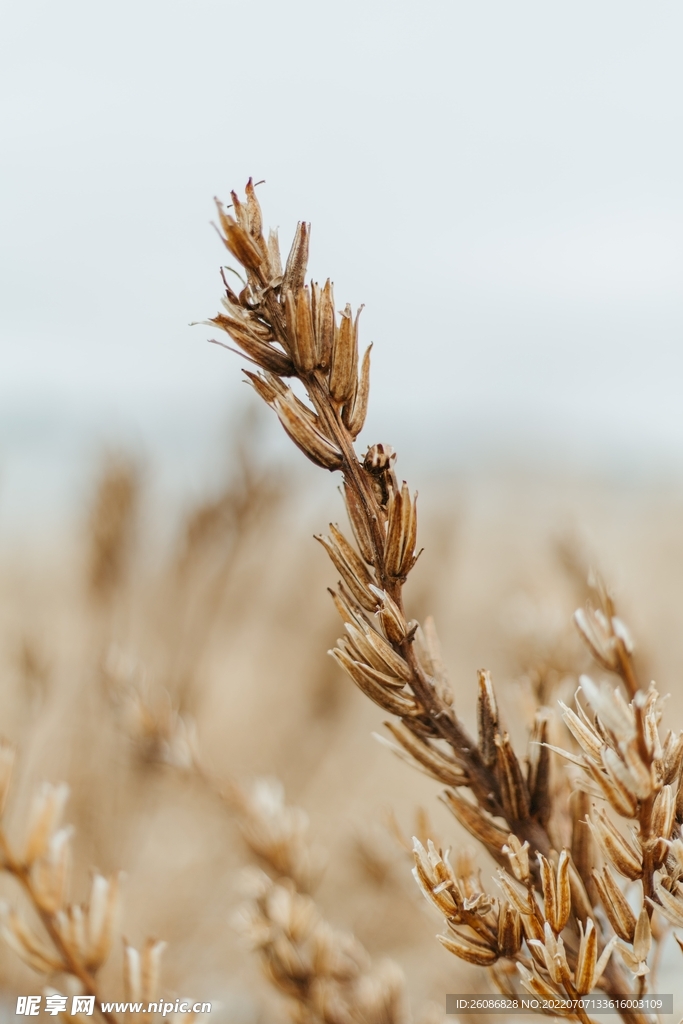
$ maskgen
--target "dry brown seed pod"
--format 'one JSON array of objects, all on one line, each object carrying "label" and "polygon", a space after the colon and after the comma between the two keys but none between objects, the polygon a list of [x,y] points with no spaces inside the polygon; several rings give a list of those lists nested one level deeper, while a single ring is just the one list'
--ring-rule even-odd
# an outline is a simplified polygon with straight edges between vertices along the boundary
[{"label": "dry brown seed pod", "polygon": [[282,284],[282,293],[286,294],[290,289],[295,295],[303,285],[307,268],[310,234],[310,225],[303,222],[298,222],[294,240],[287,259]]},{"label": "dry brown seed pod", "polygon": [[529,798],[526,783],[517,757],[512,747],[508,732],[501,736],[498,732],[495,737],[495,743],[497,750],[497,763],[496,767],[500,785],[501,796],[506,817],[509,823],[525,820],[529,817]]},{"label": "dry brown seed pod", "polygon": [[638,786],[632,774],[617,752],[608,746],[604,746],[601,751],[601,759],[611,783],[618,792],[619,798],[617,802],[626,806],[627,810],[622,810],[614,804],[616,810],[628,817],[637,816]]},{"label": "dry brown seed pod", "polygon": [[593,877],[602,905],[615,932],[622,940],[632,943],[636,925],[636,918],[629,904],[614,878],[608,866],[604,865],[601,872],[593,871]]},{"label": "dry brown seed pod", "polygon": [[544,943],[544,923],[542,923],[542,915],[534,913],[532,914],[524,914],[520,912],[521,914],[523,932],[529,948],[537,964],[544,968],[545,966],[545,957],[541,949]]},{"label": "dry brown seed pod", "polygon": [[665,784],[673,784],[679,781],[681,777],[681,770],[683,767],[683,731],[676,737],[670,732],[670,742],[665,753],[663,751],[662,782]]},{"label": "dry brown seed pod", "polygon": [[329,278],[319,295],[319,299],[316,304],[316,338],[318,358],[318,364],[322,370],[326,372],[330,368],[336,328],[336,320],[334,306],[333,287]]},{"label": "dry brown seed pod", "polygon": [[[362,581],[366,587],[370,587],[374,580],[371,570],[365,565],[344,535],[334,524],[330,523],[329,526],[332,538],[335,543],[358,579]],[[376,601],[372,606],[376,608]]]},{"label": "dry brown seed pod", "polygon": [[415,635],[416,644],[422,641],[419,656],[421,663],[424,656],[430,664],[428,674],[435,679],[437,686],[437,691],[442,700],[451,708],[454,703],[454,696],[450,686],[444,661],[440,642],[433,616],[429,615],[425,617],[423,629],[418,629]]},{"label": "dry brown seed pod", "polygon": [[316,342],[314,332],[310,293],[308,287],[302,287],[296,295],[296,334],[298,357],[297,367],[303,375],[310,373],[316,365]]},{"label": "dry brown seed pod", "polygon": [[589,820],[589,825],[597,842],[606,858],[616,868],[619,873],[632,880],[639,879],[642,875],[642,856],[617,830],[607,816],[603,810],[596,810]]},{"label": "dry brown seed pod", "polygon": [[276,376],[267,372],[263,374],[254,374],[246,369],[242,371],[247,375],[249,382],[269,406],[274,409],[276,399],[281,398],[284,403],[293,407],[298,415],[317,433],[321,433],[319,429],[320,421],[316,414],[300,400],[286,384]]},{"label": "dry brown seed pod", "polygon": [[384,557],[384,567],[388,576],[396,578],[400,576],[403,550],[403,493],[391,491],[389,499],[388,508],[388,523]]},{"label": "dry brown seed pod", "polygon": [[347,303],[336,331],[332,353],[329,383],[330,394],[335,401],[341,404],[352,399],[356,390],[358,373],[357,320],[360,313],[359,309],[354,325],[351,308]]},{"label": "dry brown seed pod", "polygon": [[599,759],[603,743],[602,739],[595,730],[580,719],[573,710],[566,706],[563,702],[559,701],[559,706],[563,709],[562,717],[569,730],[577,741],[584,752],[595,759]]},{"label": "dry brown seed pod", "polygon": [[399,692],[404,690],[405,686],[405,682],[393,675],[389,675],[384,672],[373,668],[364,658],[348,637],[343,637],[338,640],[338,649],[342,651],[370,678],[380,686],[385,687],[394,692]]},{"label": "dry brown seed pod", "polygon": [[367,413],[370,384],[370,362],[371,344],[365,351],[361,365],[360,374],[352,405],[345,405],[343,411],[343,420],[354,441],[363,428]]},{"label": "dry brown seed pod", "polygon": [[535,714],[528,746],[528,761],[527,784],[530,802],[530,813],[533,818],[545,827],[550,819],[552,805],[551,792],[551,775],[550,752],[547,744],[549,721],[549,711],[544,708],[539,708]]},{"label": "dry brown seed pod", "polygon": [[344,623],[350,622],[363,623],[365,622],[364,612],[349,592],[340,584],[338,590],[328,589],[337,610],[341,618]]},{"label": "dry brown seed pod", "polygon": [[400,717],[417,713],[418,707],[412,697],[387,686],[385,681],[377,681],[379,674],[355,661],[343,650],[336,648],[328,652],[367,696],[385,710]]},{"label": "dry brown seed pod", "polygon": [[584,885],[589,893],[591,892],[592,874],[595,863],[595,850],[592,835],[586,821],[590,811],[590,799],[586,793],[578,789],[572,796],[571,801],[572,826],[571,847],[572,861]]},{"label": "dry brown seed pod", "polygon": [[242,369],[248,379],[248,382],[254,389],[257,393],[268,405],[272,405],[275,399],[284,392],[275,387],[260,374],[254,373],[246,369]]},{"label": "dry brown seed pod", "polygon": [[262,234],[262,215],[260,205],[256,196],[255,188],[253,180],[250,176],[245,188],[245,192],[247,199],[246,207],[247,213],[247,220],[249,232],[254,239],[259,240]]},{"label": "dry brown seed pod", "polygon": [[635,977],[643,977],[649,973],[650,969],[646,962],[651,947],[652,939],[650,920],[647,910],[643,905],[636,924],[632,947],[620,940],[616,940],[620,954]]},{"label": "dry brown seed pod", "polygon": [[278,396],[273,402],[273,406],[283,427],[297,447],[315,464],[332,471],[341,468],[342,462],[342,455],[338,448],[319,432],[311,426],[309,418],[298,408],[294,401],[287,396]]},{"label": "dry brown seed pod", "polygon": [[584,763],[591,777],[599,788],[601,794],[620,815],[630,819],[636,815],[638,805],[635,797],[620,784],[619,780],[614,777],[612,773],[606,774],[590,758],[585,758]]},{"label": "dry brown seed pod", "polygon": [[223,233],[223,242],[228,250],[246,269],[257,272],[263,261],[263,254],[258,246],[243,227],[232,217],[224,211],[222,205],[216,200],[218,214]]},{"label": "dry brown seed pod", "polygon": [[569,852],[565,847],[561,852],[558,860],[554,895],[555,903],[552,925],[554,930],[558,933],[562,931],[567,924],[571,910],[571,898],[569,878],[570,863]]},{"label": "dry brown seed pod", "polygon": [[500,956],[507,957],[513,957],[520,951],[522,940],[521,916],[518,911],[506,901],[500,909],[498,924],[498,951]]},{"label": "dry brown seed pod", "polygon": [[497,755],[496,737],[499,732],[499,720],[497,704],[489,671],[478,670],[478,693],[477,712],[479,748],[485,765],[490,769],[496,763]]},{"label": "dry brown seed pod", "polygon": [[388,675],[375,669],[358,657],[354,647],[346,637],[343,637],[338,640],[338,645],[337,649],[343,652],[347,657],[351,659],[366,679],[370,680],[375,684],[393,693],[403,693],[405,696],[405,683],[401,680],[392,675]]},{"label": "dry brown seed pod", "polygon": [[345,478],[343,493],[351,527],[359,549],[365,561],[370,565],[374,566],[374,549],[364,510],[356,491]]},{"label": "dry brown seed pod", "polygon": [[402,488],[403,521],[402,528],[402,556],[400,568],[400,578],[406,577],[415,564],[418,556],[415,552],[417,539],[417,492],[411,497],[408,487],[404,480]]},{"label": "dry brown seed pod", "polygon": [[592,919],[588,918],[585,933],[581,922],[578,923],[581,930],[581,938],[575,976],[575,987],[580,994],[585,994],[591,991],[593,987],[593,981],[597,960],[597,935]]},{"label": "dry brown seed pod", "polygon": [[644,801],[648,799],[654,790],[654,779],[650,766],[643,763],[636,741],[633,739],[626,742],[620,742],[620,748],[632,779],[634,791],[639,800]]},{"label": "dry brown seed pod", "polygon": [[508,837],[508,833],[497,826],[487,814],[479,808],[454,792],[448,790],[441,794],[441,798],[453,813],[457,819],[471,834],[481,842],[499,859],[503,848]]},{"label": "dry brown seed pod", "polygon": [[458,918],[463,902],[462,895],[450,864],[439,854],[431,840],[428,843],[428,851],[417,838],[413,836],[413,853],[415,864],[412,873],[425,898],[441,913],[450,918]]},{"label": "dry brown seed pod", "polygon": [[531,948],[536,947],[542,955],[543,963],[553,982],[560,984],[570,977],[570,973],[563,941],[561,937],[555,936],[548,922],[545,922],[542,939],[533,939],[527,942]]},{"label": "dry brown seed pod", "polygon": [[400,644],[406,638],[408,631],[408,626],[402,613],[389,594],[371,584],[370,589],[377,599],[379,607],[377,613],[387,638],[391,643]]},{"label": "dry brown seed pod", "polygon": [[502,852],[506,854],[509,860],[511,868],[516,879],[521,882],[527,882],[530,877],[529,850],[529,844],[526,840],[523,845],[514,833],[510,833],[507,844],[502,847]]},{"label": "dry brown seed pod", "polygon": [[655,891],[659,901],[658,903],[648,897],[649,902],[657,909],[676,927],[683,927],[683,899],[678,892],[675,896],[671,893],[660,883],[655,886]]},{"label": "dry brown seed pod", "polygon": [[428,741],[417,736],[401,722],[385,721],[384,725],[392,734],[401,746],[397,747],[384,737],[374,733],[377,739],[408,763],[447,785],[456,786],[466,785],[469,777],[462,769]]},{"label": "dry brown seed pod", "polygon": [[665,840],[670,839],[675,820],[675,801],[672,785],[667,785],[662,787],[654,802],[651,821],[651,830],[654,835]]},{"label": "dry brown seed pod", "polygon": [[[231,337],[240,348],[243,354],[255,364],[263,369],[281,376],[292,376],[295,371],[293,362],[285,353],[263,341],[250,333],[242,329],[222,327]],[[211,343],[230,348],[216,339],[210,339]]]},{"label": "dry brown seed pod", "polygon": [[339,572],[354,597],[362,607],[369,611],[375,611],[378,601],[370,589],[374,581],[369,570],[340,532],[330,523],[331,538],[316,534],[316,538],[326,550],[331,560]]},{"label": "dry brown seed pod", "polygon": [[558,934],[563,930],[567,923],[571,909],[571,897],[569,881],[569,868],[570,864],[568,850],[563,849],[559,857],[556,876],[551,863],[543,856],[539,854],[539,862],[544,900],[545,916],[553,931]]},{"label": "dry brown seed pod", "polygon": [[394,679],[394,684],[400,688],[404,686],[405,681],[395,676],[395,674],[389,671],[386,665],[378,655],[366,636],[365,631],[353,623],[346,622],[345,627],[349,636],[338,641],[339,646],[348,651],[354,659],[379,671],[387,674]]},{"label": "dry brown seed pod", "polygon": [[440,943],[450,952],[469,963],[481,966],[490,966],[495,963],[498,958],[498,953],[487,945],[468,936],[464,936],[454,929],[454,935],[436,935]]},{"label": "dry brown seed pod", "polygon": [[270,284],[281,283],[283,273],[281,259],[279,244],[278,233],[276,229],[270,229],[267,244],[270,269],[272,277]]},{"label": "dry brown seed pod", "polygon": [[517,969],[521,976],[521,983],[524,989],[531,994],[551,1003],[551,1005],[557,1005],[558,999],[558,992],[539,976],[535,969],[531,972],[523,963],[517,962]]},{"label": "dry brown seed pod", "polygon": [[297,330],[296,303],[295,295],[290,288],[284,294],[285,320],[285,330],[286,346],[288,351],[297,370],[300,370],[300,358],[298,349]]},{"label": "dry brown seed pod", "polygon": [[[363,631],[364,639],[374,653],[374,658],[369,662],[378,670],[395,676],[404,682],[410,682],[412,678],[412,673],[404,659],[371,627],[367,626]],[[360,632],[357,627],[349,624],[348,629]]]}]

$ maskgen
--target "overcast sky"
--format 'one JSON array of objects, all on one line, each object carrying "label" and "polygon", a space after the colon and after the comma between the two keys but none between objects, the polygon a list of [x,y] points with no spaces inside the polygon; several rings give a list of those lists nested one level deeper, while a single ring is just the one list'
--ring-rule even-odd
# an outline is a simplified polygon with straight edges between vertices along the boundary
[{"label": "overcast sky", "polygon": [[371,437],[437,429],[455,451],[488,438],[492,446],[563,446],[590,460],[592,448],[646,460],[683,456],[683,308],[681,285],[683,266],[683,7],[676,3],[421,0],[264,1],[7,0],[0,17],[2,187],[0,191],[0,397],[4,452],[36,422],[106,432],[152,430],[151,423],[216,423],[240,393],[238,360],[205,343],[209,329],[187,325],[216,311],[223,252],[211,228],[212,200],[255,176],[267,223],[279,225],[284,242],[300,217],[313,222],[311,271],[319,278],[333,276],[338,302],[365,303],[361,335],[376,342]]}]

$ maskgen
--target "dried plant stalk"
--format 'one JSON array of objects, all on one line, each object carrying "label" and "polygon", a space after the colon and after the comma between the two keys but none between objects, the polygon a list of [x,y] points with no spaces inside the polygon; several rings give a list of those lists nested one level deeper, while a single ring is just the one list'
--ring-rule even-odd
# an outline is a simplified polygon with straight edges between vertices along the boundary
[{"label": "dried plant stalk", "polygon": [[[547,711],[538,714],[527,759],[519,758],[504,727],[488,672],[479,673],[477,738],[470,736],[456,713],[432,624],[424,631],[404,613],[403,586],[418,557],[416,495],[395,476],[395,452],[386,444],[374,444],[360,457],[353,445],[364,424],[369,394],[369,348],[360,359],[358,319],[349,306],[336,315],[331,284],[306,283],[310,225],[300,223],[283,272],[276,234],[263,237],[260,208],[250,179],[244,201],[232,192],[232,213],[217,204],[222,241],[244,271],[244,288],[236,294],[225,279],[224,311],[208,322],[225,331],[253,368],[244,372],[257,393],[274,411],[293,442],[317,466],[342,473],[344,499],[355,545],[332,523],[328,535],[319,537],[341,579],[331,594],[347,631],[331,654],[359,688],[395,719],[387,724],[401,756],[449,787],[443,796],[452,813],[498,863],[502,897],[488,896],[473,873],[452,870],[446,851],[416,843],[416,878],[425,895],[446,918],[449,933],[439,938],[447,949],[466,961],[491,968],[506,991],[517,991],[508,967],[516,965],[521,988],[538,995],[576,997],[597,988],[615,998],[645,993],[654,912],[683,927],[683,841],[679,836],[683,810],[683,733],[659,738],[660,707],[656,690],[641,691],[632,660],[633,643],[605,588],[599,589],[600,607],[578,611],[575,622],[600,666],[622,679],[630,703],[617,691],[582,678],[582,691],[589,708],[564,709],[564,721],[581,749],[565,754],[580,772],[580,787],[592,803],[587,825],[551,798],[551,751],[547,741]],[[641,885],[639,914],[631,914],[613,872]],[[627,838],[613,820],[615,815],[636,823],[635,836]],[[624,1009],[621,1017],[632,1024],[650,1019],[636,1010]],[[309,400],[301,401],[287,381],[299,379]],[[601,873],[590,869],[599,851],[605,863]],[[586,1012],[579,1008],[570,1015],[586,1022]],[[570,848],[562,837],[574,834]]]},{"label": "dried plant stalk", "polygon": [[[3,904],[0,916],[0,932],[8,946],[30,967],[51,983],[45,990],[51,995],[61,995],[51,984],[55,977],[62,976],[67,990],[94,997],[98,1013],[109,1024],[119,1024],[116,1015],[103,1006],[98,973],[109,957],[117,933],[120,883],[118,874],[108,878],[94,873],[87,904],[75,904],[68,901],[71,855],[71,829],[60,823],[69,792],[65,784],[55,786],[44,783],[35,794],[29,810],[25,840],[19,851],[11,845],[0,817],[0,868],[19,883],[42,925],[44,936],[35,930],[18,911]],[[130,1000],[155,1000],[158,987],[161,954],[165,944],[149,939],[142,954],[126,944],[124,959],[124,988]],[[14,748],[2,741],[0,745],[0,816],[4,809],[10,784],[14,759]],[[130,965],[141,964],[141,985],[133,983],[136,976]]]}]

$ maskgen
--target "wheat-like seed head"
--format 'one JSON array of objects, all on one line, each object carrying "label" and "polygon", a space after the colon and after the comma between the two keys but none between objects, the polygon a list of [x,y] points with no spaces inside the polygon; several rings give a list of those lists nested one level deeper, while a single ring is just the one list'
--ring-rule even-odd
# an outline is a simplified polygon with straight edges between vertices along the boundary
[{"label": "wheat-like seed head", "polygon": [[[590,585],[599,602],[575,613],[576,626],[601,668],[620,677],[627,693],[582,676],[581,689],[589,709],[562,706],[564,723],[580,749],[564,751],[548,742],[549,710],[539,709],[532,724],[528,757],[520,759],[502,722],[490,675],[479,672],[476,740],[470,737],[456,714],[432,621],[423,629],[404,614],[403,587],[418,557],[416,496],[395,474],[396,454],[388,445],[376,444],[360,457],[353,446],[368,411],[370,351],[359,361],[358,320],[348,306],[336,317],[331,284],[305,283],[310,227],[300,223],[283,274],[276,235],[264,241],[261,211],[250,180],[244,202],[232,192],[232,215],[219,206],[221,238],[246,275],[239,295],[225,281],[224,312],[209,322],[224,330],[257,369],[244,372],[257,393],[273,409],[292,441],[318,466],[343,473],[343,494],[355,546],[335,524],[319,538],[341,580],[331,593],[346,628],[331,654],[355,684],[395,720],[387,723],[398,755],[448,786],[443,798],[452,813],[499,864],[503,900],[467,887],[435,845],[415,842],[415,877],[425,896],[446,919],[449,931],[439,939],[448,950],[468,962],[496,968],[497,983],[514,992],[509,967],[516,963],[522,988],[546,998],[583,995],[596,986],[613,996],[645,992],[654,913],[683,926],[682,841],[677,837],[683,817],[683,733],[659,738],[659,694],[640,690],[633,659],[633,641],[602,581]],[[551,752],[563,754],[580,772],[570,810],[553,798]],[[641,885],[640,909],[635,915],[612,871]],[[309,399],[302,402],[287,382],[298,377]],[[615,824],[614,816],[636,823],[630,836]],[[647,1018],[627,1009],[621,1016],[634,1024]],[[578,1009],[574,1017],[586,1022],[585,1011]]]}]

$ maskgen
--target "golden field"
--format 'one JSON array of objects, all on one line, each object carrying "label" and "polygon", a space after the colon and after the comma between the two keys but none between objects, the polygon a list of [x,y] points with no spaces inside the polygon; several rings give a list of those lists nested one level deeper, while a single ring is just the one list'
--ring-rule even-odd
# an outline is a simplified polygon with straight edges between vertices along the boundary
[{"label": "golden field", "polygon": [[[428,1000],[441,1006],[448,991],[487,991],[485,972],[456,960],[434,941],[439,917],[426,905],[410,875],[411,861],[395,832],[408,839],[418,829],[457,849],[471,841],[437,798],[440,785],[407,767],[372,738],[386,716],[359,693],[326,654],[342,628],[326,592],[336,576],[311,535],[344,515],[331,478],[294,477],[259,459],[242,430],[223,480],[209,484],[205,501],[182,510],[150,507],[143,475],[126,458],[104,460],[88,511],[60,543],[30,543],[3,552],[0,598],[3,734],[20,752],[7,812],[7,833],[20,842],[32,789],[42,780],[69,782],[66,821],[75,826],[71,899],[86,899],[91,869],[125,872],[120,934],[138,948],[149,935],[166,941],[161,982],[164,994],[215,1001],[212,1019],[246,1023],[287,1019],[287,1001],[272,990],[234,920],[244,899],[243,868],[255,860],[240,831],[240,815],[228,787],[266,776],[281,780],[288,801],[309,815],[311,837],[326,853],[315,901],[331,925],[353,931],[375,961],[389,956],[404,969],[415,1018]],[[670,695],[664,724],[674,725],[683,708],[677,676],[683,653],[679,595],[683,586],[683,536],[680,529],[681,495],[672,485],[601,484],[593,479],[545,479],[530,473],[426,480],[420,500],[420,542],[425,548],[406,593],[411,616],[435,615],[459,715],[473,728],[477,668],[490,668],[508,725],[518,746],[525,741],[535,685],[568,702],[589,659],[574,633],[570,614],[585,599],[585,570],[596,563],[616,593],[620,610],[636,638],[639,664]],[[41,991],[42,981],[8,949],[1,948],[0,977],[9,1005],[16,994]],[[106,994],[121,995],[121,952],[116,944],[103,978]],[[8,902],[22,904],[13,879],[2,880]],[[486,879],[494,866],[479,854]],[[169,540],[158,541],[160,516]],[[191,747],[202,771],[188,765]]]}]

